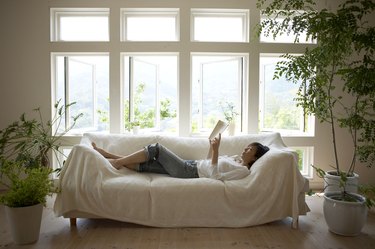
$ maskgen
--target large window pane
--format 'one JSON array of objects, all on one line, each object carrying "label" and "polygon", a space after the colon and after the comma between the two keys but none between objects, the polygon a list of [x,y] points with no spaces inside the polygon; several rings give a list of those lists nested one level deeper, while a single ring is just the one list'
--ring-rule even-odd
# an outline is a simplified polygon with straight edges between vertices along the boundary
[{"label": "large window pane", "polygon": [[53,78],[55,79],[55,101],[61,100],[65,105],[75,102],[67,111],[65,118],[59,128],[60,132],[68,128],[73,122],[72,118],[82,113],[84,115],[78,121],[71,132],[79,134],[89,131],[104,131],[109,130],[109,58],[105,55],[92,55],[88,56],[82,55],[54,55],[55,65],[55,69]]},{"label": "large window pane", "polygon": [[281,58],[274,56],[269,56],[265,55],[260,57],[260,131],[276,131],[280,132],[284,135],[307,135],[313,133],[313,123],[312,118],[306,115],[301,107],[297,107],[295,99],[297,96],[299,85],[288,81],[283,77],[277,79],[273,79],[275,69],[277,62],[281,60]]},{"label": "large window pane", "polygon": [[179,39],[179,13],[178,9],[122,9],[122,41],[176,41]]},{"label": "large window pane", "polygon": [[[214,126],[218,119],[225,120],[225,113],[233,105],[233,112],[240,114],[242,106],[243,74],[243,66],[244,60],[243,56],[219,56],[193,55],[192,58],[192,118],[192,133],[205,133],[211,130]],[[238,132],[241,128],[241,115],[236,115],[233,121],[236,125]]]},{"label": "large window pane", "polygon": [[66,9],[53,8],[51,11],[51,40],[54,41],[109,41],[109,9],[88,9],[72,8]]},{"label": "large window pane", "polygon": [[177,133],[177,55],[165,55],[161,54],[155,55],[146,55],[124,55],[123,58],[124,71],[125,75],[124,80],[124,119],[125,129],[130,130],[133,122],[138,123],[143,132],[148,131],[160,131],[168,133]]},{"label": "large window pane", "polygon": [[228,10],[206,9],[192,9],[192,25],[193,33],[192,41],[202,41],[225,42],[248,42],[248,10]]}]

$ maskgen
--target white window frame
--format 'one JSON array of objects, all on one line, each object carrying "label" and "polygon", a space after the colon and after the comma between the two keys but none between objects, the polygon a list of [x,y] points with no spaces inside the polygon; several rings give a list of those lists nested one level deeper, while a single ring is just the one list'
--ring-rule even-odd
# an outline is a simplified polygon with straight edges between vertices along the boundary
[{"label": "white window frame", "polygon": [[[120,33],[121,41],[139,41],[137,40],[129,40],[127,36],[127,30],[126,32],[127,22],[127,17],[171,17],[175,19],[175,40],[168,40],[168,42],[179,41],[180,39],[180,14],[178,8],[123,8],[119,11],[121,11],[121,26]],[[145,40],[147,41],[139,40],[145,42],[158,42],[164,40],[151,40],[153,41]]]},{"label": "white window frame", "polygon": [[[171,1],[155,2],[151,0],[139,1],[124,0],[120,2],[108,1],[101,3],[94,1],[87,1],[77,0],[64,3],[53,1],[49,2],[51,17],[51,33],[49,37],[51,41],[49,50],[54,54],[62,53],[68,55],[89,52],[96,54],[105,52],[109,57],[109,76],[110,80],[109,89],[110,102],[109,107],[110,133],[125,133],[123,121],[123,87],[122,83],[123,69],[121,55],[134,53],[139,54],[148,54],[152,52],[165,53],[170,52],[178,54],[177,116],[178,126],[176,136],[204,136],[204,134],[191,134],[191,70],[191,53],[197,53],[201,54],[208,53],[237,53],[246,54],[247,63],[244,67],[245,74],[244,79],[244,94],[242,116],[242,132],[246,134],[260,132],[259,121],[259,54],[279,53],[302,53],[306,47],[313,47],[313,45],[307,44],[266,44],[257,40],[250,39],[250,16],[252,27],[259,23],[261,15],[259,10],[252,4],[247,1],[231,1],[220,3],[213,1],[206,1],[204,5],[195,1]],[[175,42],[166,41],[135,42],[124,39],[123,26],[123,10],[167,10],[174,9],[179,11],[176,27],[178,36]],[[58,41],[56,30],[57,23],[55,11],[69,10],[84,13],[97,10],[104,10],[110,13],[108,24],[111,28],[107,31],[111,33],[108,42],[96,43],[94,47],[91,41],[73,42]],[[193,40],[193,26],[192,11],[201,10],[203,15],[205,11],[209,13],[222,12],[229,14],[231,10],[244,11],[247,15],[245,25],[244,44],[238,44],[227,42],[197,42]],[[292,136],[282,134],[283,138],[293,147],[314,146],[315,133],[312,137],[296,135]],[[73,136],[69,134],[65,137],[62,145],[71,145],[79,142],[81,135]],[[54,79],[51,79],[52,83],[52,96],[51,107],[55,98]],[[55,71],[53,61],[51,59],[51,72]]]},{"label": "white window frame", "polygon": [[[61,17],[75,16],[79,17],[90,16],[103,17],[103,16],[108,18],[108,40],[101,40],[98,42],[108,42],[110,39],[109,29],[110,31],[109,22],[109,8],[50,8],[50,40],[58,42],[78,42],[76,41],[66,41],[61,39],[60,34],[60,21]],[[96,42],[95,40],[85,41],[87,40],[82,40],[82,42]]]},{"label": "white window frame", "polygon": [[[193,57],[196,56],[225,57],[223,56],[232,57],[239,57],[236,59],[242,59],[242,67],[239,72],[243,74],[238,76],[243,80],[238,83],[240,91],[238,94],[240,95],[240,104],[239,108],[241,112],[239,115],[239,119],[242,124],[237,124],[239,128],[237,132],[243,132],[244,121],[247,117],[246,113],[248,112],[248,107],[247,103],[248,103],[247,95],[248,87],[246,83],[248,80],[248,63],[249,57],[248,59],[248,54],[244,53],[191,53],[191,73],[190,92],[191,100],[192,102],[193,67]],[[203,125],[203,114],[202,111],[199,115],[198,123],[198,127],[199,133],[193,133],[190,125],[190,134],[197,136],[207,135],[210,130],[206,131],[202,129]],[[203,104],[203,96],[202,92],[203,84],[200,84],[199,101],[198,105],[201,111]],[[190,113],[190,123],[192,123],[192,113]],[[202,78],[201,71],[200,72],[200,79]]]},{"label": "white window frame", "polygon": [[[56,61],[59,56],[63,57],[86,56],[109,56],[109,53],[98,53],[100,52],[93,53],[69,53],[58,52],[54,53],[51,53],[51,68],[52,90],[52,103],[56,103],[57,99],[57,87],[58,81],[57,66]],[[96,82],[92,81],[93,86],[92,93],[93,97],[92,101],[94,105],[93,108],[93,115],[92,119],[93,126],[82,129],[74,129],[69,132],[69,135],[76,134],[82,134],[88,131],[96,130],[96,125],[95,120],[97,120],[96,105],[96,98],[97,94],[96,89]],[[69,107],[66,112],[65,119],[65,128],[69,127],[71,122],[70,118],[70,112]],[[69,100],[69,96],[65,96],[63,103],[71,103]],[[69,88],[69,83],[67,80],[64,87],[68,90]],[[67,69],[67,73],[69,73],[69,69]],[[57,129],[53,126],[53,130]],[[96,77],[94,74],[94,80]]]},{"label": "white window frame", "polygon": [[223,42],[221,41],[202,41],[195,39],[195,18],[198,17],[240,17],[242,20],[242,40],[240,41],[230,41],[233,42],[249,42],[249,14],[250,16],[249,11],[248,9],[211,9],[213,8],[207,9],[193,8],[191,9],[190,28],[190,33],[191,41],[196,42]]},{"label": "white window frame", "polygon": [[290,148],[294,150],[302,150],[303,154],[302,163],[302,170],[300,170],[301,174],[305,177],[309,179],[312,179],[313,177],[313,169],[311,165],[315,164],[314,163],[313,158],[314,160],[314,147],[312,146],[291,146]]},{"label": "white window frame", "polygon": [[[149,56],[155,56],[155,57],[159,56],[163,57],[164,56],[175,56],[177,59],[177,82],[179,77],[178,67],[179,55],[178,53],[169,53],[161,52],[159,53],[121,53],[121,68],[123,69],[125,65],[125,61],[126,57]],[[160,88],[158,83],[156,84],[155,101],[155,125],[153,129],[148,129],[147,132],[160,132],[161,122],[160,111],[161,107],[160,102]],[[126,79],[125,74],[126,74],[124,70],[121,71],[122,78],[121,83],[122,87],[120,88],[125,89],[125,81]],[[129,108],[130,117],[130,121],[134,121],[134,108],[130,107],[134,105],[130,105]],[[134,89],[134,81],[130,79],[129,85],[131,89]],[[129,99],[130,101],[134,100],[134,95],[129,91]],[[124,102],[125,98],[122,98],[121,103],[122,108],[125,104]],[[122,131],[126,130],[124,122],[122,125]],[[157,82],[159,82],[159,71],[157,74]],[[177,103],[178,101],[178,93],[176,92]],[[128,74],[133,74],[133,72],[128,72]],[[177,107],[177,117],[179,112]],[[135,69],[131,66],[131,70]],[[121,119],[123,120],[124,118],[122,115]],[[125,92],[122,94],[125,95]],[[122,109],[122,113],[124,113]],[[178,85],[177,90],[178,92]]]}]

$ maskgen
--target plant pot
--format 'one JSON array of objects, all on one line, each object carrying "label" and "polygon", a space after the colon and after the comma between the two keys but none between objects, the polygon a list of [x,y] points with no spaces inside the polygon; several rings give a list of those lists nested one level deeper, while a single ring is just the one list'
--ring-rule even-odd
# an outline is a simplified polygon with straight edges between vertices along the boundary
[{"label": "plant pot", "polygon": [[228,132],[229,136],[234,136],[235,132],[236,126],[234,122],[230,122],[228,126]]},{"label": "plant pot", "polygon": [[139,134],[140,128],[140,126],[134,126],[132,129],[134,135],[135,135]]},{"label": "plant pot", "polygon": [[332,192],[324,195],[323,211],[326,222],[330,231],[336,234],[346,236],[354,236],[359,235],[361,231],[366,222],[367,218],[367,208],[365,198],[362,196],[354,193],[350,193],[358,202],[352,202],[337,200],[332,198],[341,197],[341,192]]},{"label": "plant pot", "polygon": [[43,205],[41,204],[31,206],[23,207],[16,207],[16,208],[5,206],[6,216],[8,217],[8,221],[11,232],[12,240],[17,244],[28,244],[36,242],[39,238],[40,229],[43,209]]},{"label": "plant pot", "polygon": [[[333,171],[327,171],[324,177],[324,194],[334,192],[339,192],[343,191],[343,189],[340,185],[340,176],[337,175],[336,171],[331,170]],[[350,177],[347,177],[347,181],[345,189],[346,192],[353,193],[357,193],[358,191],[358,183],[359,175],[355,173],[354,172],[354,176]]]}]

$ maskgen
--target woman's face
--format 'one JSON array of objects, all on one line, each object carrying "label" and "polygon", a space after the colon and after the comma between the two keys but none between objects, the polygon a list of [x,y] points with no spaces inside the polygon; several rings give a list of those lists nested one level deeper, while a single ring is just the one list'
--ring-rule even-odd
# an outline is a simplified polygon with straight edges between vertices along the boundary
[{"label": "woman's face", "polygon": [[258,158],[255,157],[256,151],[257,150],[256,146],[250,144],[246,147],[245,147],[241,155],[242,160],[242,164],[247,166],[250,162],[254,161]]}]

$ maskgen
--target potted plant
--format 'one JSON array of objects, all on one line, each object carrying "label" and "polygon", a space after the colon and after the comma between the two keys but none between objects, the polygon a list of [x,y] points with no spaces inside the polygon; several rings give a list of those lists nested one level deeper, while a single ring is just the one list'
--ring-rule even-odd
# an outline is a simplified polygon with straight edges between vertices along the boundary
[{"label": "potted plant", "polygon": [[129,128],[132,129],[133,134],[138,134],[140,129],[140,122],[136,120],[132,121],[129,124]]},{"label": "potted plant", "polygon": [[[307,48],[302,55],[296,55],[286,54],[282,56],[286,59],[277,64],[274,78],[283,76],[289,81],[299,84],[299,90],[296,98],[297,104],[301,106],[307,114],[312,114],[321,122],[325,122],[330,125],[334,159],[335,163],[331,172],[327,172],[315,167],[319,175],[325,178],[332,174],[336,179],[336,193],[325,193],[325,200],[350,203],[357,203],[363,210],[365,199],[350,192],[349,188],[357,185],[357,182],[348,183],[349,178],[356,178],[355,171],[356,165],[359,161],[371,167],[375,160],[375,63],[374,59],[375,47],[374,41],[375,35],[374,28],[367,21],[375,8],[375,3],[370,0],[348,0],[332,11],[326,9],[316,10],[314,0],[303,1],[295,0],[284,1],[280,0],[274,0],[265,6],[267,1],[259,0],[257,4],[267,18],[259,24],[258,35],[262,32],[266,35],[271,35],[275,37],[280,34],[296,35],[295,42],[299,41],[301,33],[305,32],[308,39],[316,40],[317,44],[311,48]],[[337,147],[338,139],[336,131],[337,127],[347,129],[351,136],[353,153],[352,160],[343,167],[340,158],[341,154]],[[354,226],[349,219],[350,213],[341,218],[341,227],[347,227]],[[328,224],[331,231],[342,234],[347,232],[333,228]],[[351,235],[358,234],[358,230],[347,234]],[[332,217],[332,213],[326,215],[326,219]],[[330,181],[325,188],[334,184]],[[364,216],[365,211],[361,211]]]},{"label": "potted plant", "polygon": [[81,113],[73,117],[70,126],[60,131],[59,128],[62,123],[67,111],[75,102],[63,106],[59,100],[54,106],[54,115],[51,120],[44,122],[40,108],[33,109],[39,118],[27,119],[25,112],[20,116],[19,120],[12,123],[2,130],[0,130],[0,155],[5,159],[9,160],[9,159],[22,161],[25,167],[40,166],[48,166],[50,165],[48,153],[52,152],[55,154],[61,153],[59,150],[60,145],[59,140],[74,127],[77,121],[83,114]]},{"label": "potted plant", "polygon": [[0,195],[0,203],[5,205],[5,210],[11,232],[12,238],[16,244],[27,244],[36,242],[38,240],[41,222],[43,207],[46,203],[46,196],[53,192],[53,182],[50,176],[52,169],[48,167],[24,167],[21,161],[8,161],[4,159],[1,159],[0,164],[0,184],[6,187],[7,191],[4,194]]},{"label": "potted plant", "polygon": [[22,114],[19,121],[14,122],[4,129],[0,131],[0,184],[6,187],[5,194],[1,195],[0,199],[0,203],[4,204],[11,229],[12,237],[17,244],[23,244],[32,243],[38,240],[43,206],[45,204],[47,195],[54,191],[53,185],[53,181],[51,177],[52,169],[49,164],[49,152],[60,153],[59,148],[59,139],[71,129],[82,114],[73,117],[72,125],[58,135],[57,131],[68,108],[74,103],[64,106],[57,102],[55,106],[55,114],[52,119],[44,123],[41,113],[40,108],[34,110],[39,114],[39,119],[27,119],[25,114]]},{"label": "potted plant", "polygon": [[229,125],[228,130],[230,136],[233,136],[235,132],[235,122],[236,118],[239,114],[236,110],[235,105],[233,102],[225,101],[220,101],[220,103],[219,103],[223,113],[224,117],[226,121]]}]

